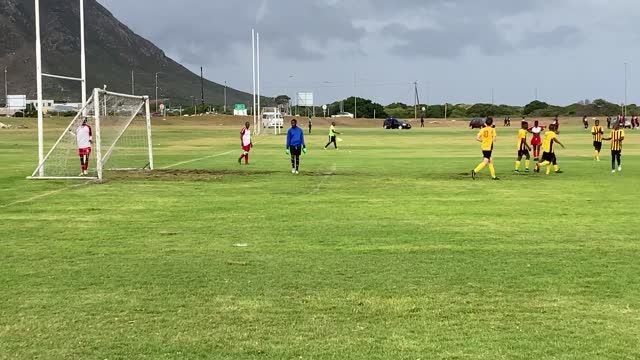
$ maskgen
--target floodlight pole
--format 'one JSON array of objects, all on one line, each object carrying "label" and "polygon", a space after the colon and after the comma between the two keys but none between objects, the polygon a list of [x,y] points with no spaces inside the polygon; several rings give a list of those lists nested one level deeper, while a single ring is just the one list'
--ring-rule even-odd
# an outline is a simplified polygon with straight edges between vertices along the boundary
[{"label": "floodlight pole", "polygon": [[37,92],[37,105],[38,119],[37,123],[38,127],[38,152],[40,168],[39,169],[39,176],[44,176],[44,169],[43,162],[44,158],[43,135],[43,124],[42,101],[43,96],[42,91],[43,91],[42,76],[42,57],[41,46],[40,23],[40,11],[39,0],[35,0],[36,44],[36,70]]},{"label": "floodlight pole", "polygon": [[262,122],[261,108],[260,93],[260,37],[258,32],[256,35],[256,48],[257,60],[256,58],[257,66],[257,105],[258,111],[257,113],[259,121],[258,120],[259,126],[253,131],[257,131],[260,135],[262,127],[260,123]]},{"label": "floodlight pole", "polygon": [[135,95],[135,83],[134,70],[131,70],[131,84],[132,88],[131,93],[133,95]]},{"label": "floodlight pole", "polygon": [[158,76],[159,72],[156,72],[155,75],[155,105],[156,109],[155,112],[158,113]]},{"label": "floodlight pole", "polygon": [[253,95],[252,102],[253,100],[252,109],[254,132],[255,132],[257,127],[256,104],[256,66],[255,35],[255,29],[252,29],[252,73],[253,91]]},{"label": "floodlight pole", "polygon": [[7,77],[7,67],[5,67],[4,72],[4,79],[5,97],[5,107],[8,107],[8,94]]},{"label": "floodlight pole", "polygon": [[225,81],[224,84],[224,113],[226,116],[227,108],[227,81]]},{"label": "floodlight pole", "polygon": [[84,0],[80,0],[80,26],[81,56],[81,87],[82,95],[81,93],[82,104],[82,108],[84,108],[86,104],[87,100],[87,91],[86,70],[85,47],[85,32],[84,9]]},{"label": "floodlight pole", "polygon": [[624,114],[625,120],[626,122],[627,110],[627,62],[625,62],[624,65],[624,74],[625,78],[624,87]]}]

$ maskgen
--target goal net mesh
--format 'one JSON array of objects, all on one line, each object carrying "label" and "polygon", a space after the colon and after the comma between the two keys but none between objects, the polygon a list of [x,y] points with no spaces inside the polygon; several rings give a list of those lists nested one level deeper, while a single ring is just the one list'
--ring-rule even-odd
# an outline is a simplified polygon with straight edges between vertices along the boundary
[{"label": "goal net mesh", "polygon": [[[102,91],[96,91],[92,97],[88,100],[86,106],[78,113],[59,137],[54,145],[34,173],[32,177],[59,178],[77,177],[82,172],[77,135],[78,130],[86,119],[86,124],[90,126],[93,140],[92,149],[89,159],[88,177],[98,177],[102,171],[143,169],[148,166],[150,162],[147,119],[145,109],[146,98],[138,97],[133,97]],[[101,147],[102,169],[99,169],[97,145]]]}]

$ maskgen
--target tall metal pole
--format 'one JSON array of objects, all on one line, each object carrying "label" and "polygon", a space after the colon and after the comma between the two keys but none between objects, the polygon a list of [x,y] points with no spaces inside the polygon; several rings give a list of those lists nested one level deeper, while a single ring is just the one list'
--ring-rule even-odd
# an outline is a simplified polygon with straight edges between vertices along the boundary
[{"label": "tall metal pole", "polygon": [[418,95],[418,81],[414,82],[414,121],[417,121],[418,103],[419,100]]},{"label": "tall metal pole", "polygon": [[155,112],[158,113],[158,74],[160,73],[156,72],[155,75],[155,108],[156,108]]},{"label": "tall metal pole", "polygon": [[227,109],[227,83],[225,80],[224,85],[224,112],[226,115]]},{"label": "tall metal pole", "polygon": [[203,109],[203,113],[205,113],[205,109],[204,94],[204,87],[203,68],[201,65],[201,102]]},{"label": "tall metal pole", "polygon": [[253,99],[252,110],[254,130],[254,132],[257,126],[256,105],[256,61],[255,56],[256,58],[255,45],[255,29],[252,29],[252,71],[253,93]]},{"label": "tall metal pole", "polygon": [[131,84],[132,88],[131,93],[133,96],[135,93],[135,85],[134,70],[131,70]]},{"label": "tall metal pole", "polygon": [[253,130],[259,134],[261,133],[262,125],[261,127],[262,118],[261,111],[260,88],[260,35],[258,32],[256,35],[256,51],[257,73],[257,106],[258,126]]},{"label": "tall metal pole", "polygon": [[44,176],[44,172],[43,159],[44,161],[43,126],[42,99],[43,98],[42,67],[41,39],[40,32],[40,11],[39,0],[35,0],[35,11],[36,33],[36,71],[37,91],[38,131],[38,142],[39,168],[39,176]]},{"label": "tall metal pole", "polygon": [[626,122],[627,110],[627,62],[625,62],[624,65],[624,73],[625,77],[624,90],[625,91],[624,96],[624,112],[625,120]]},{"label": "tall metal pole", "polygon": [[4,78],[5,96],[5,106],[8,107],[8,93],[7,76],[7,67],[5,67],[4,72]]},{"label": "tall metal pole", "polygon": [[86,72],[85,49],[85,34],[84,11],[84,0],[80,0],[80,20],[81,54],[81,75],[82,107],[86,106],[87,98],[87,83]]},{"label": "tall metal pole", "polygon": [[357,118],[357,75],[358,74],[354,73],[354,112],[354,118]]}]

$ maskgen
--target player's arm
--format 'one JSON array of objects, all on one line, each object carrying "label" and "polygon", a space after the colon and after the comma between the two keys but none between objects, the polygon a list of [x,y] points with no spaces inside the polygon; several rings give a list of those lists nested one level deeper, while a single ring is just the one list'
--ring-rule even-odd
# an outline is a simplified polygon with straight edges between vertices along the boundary
[{"label": "player's arm", "polygon": [[476,141],[481,142],[482,142],[481,133],[481,131],[477,134]]},{"label": "player's arm", "polygon": [[87,124],[88,129],[89,133],[89,143],[91,144],[93,143],[92,130],[91,126],[90,126]]},{"label": "player's arm", "polygon": [[562,148],[567,148],[556,138],[553,139],[554,142],[559,144]]}]

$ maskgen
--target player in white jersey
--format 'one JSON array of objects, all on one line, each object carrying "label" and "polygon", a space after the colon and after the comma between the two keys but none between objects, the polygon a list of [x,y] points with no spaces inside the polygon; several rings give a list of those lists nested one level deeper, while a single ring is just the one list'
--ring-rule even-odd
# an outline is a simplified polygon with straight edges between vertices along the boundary
[{"label": "player in white jersey", "polygon": [[238,163],[241,164],[242,159],[245,158],[245,164],[248,165],[249,163],[249,152],[253,146],[251,139],[250,123],[246,121],[244,129],[243,127],[240,133],[241,144],[243,152],[239,159],[238,158]]},{"label": "player in white jersey", "polygon": [[541,134],[545,127],[540,125],[538,120],[534,121],[534,126],[529,128],[528,131],[533,134],[531,141],[531,144],[533,148],[534,158],[535,161],[539,161],[540,156],[540,152],[542,141]]},{"label": "player in white jersey", "polygon": [[80,158],[81,166],[81,175],[88,175],[89,160],[91,152],[92,138],[92,131],[91,127],[87,124],[88,120],[86,117],[83,120],[82,124],[76,131],[76,137],[78,149],[78,153]]}]

